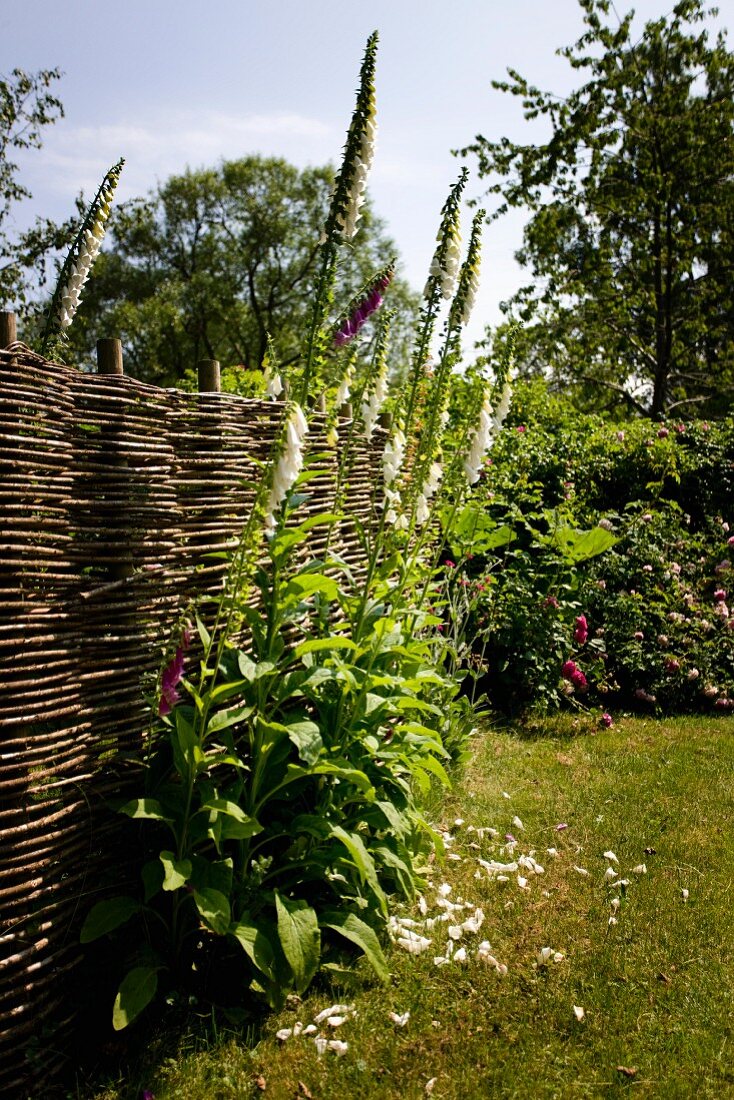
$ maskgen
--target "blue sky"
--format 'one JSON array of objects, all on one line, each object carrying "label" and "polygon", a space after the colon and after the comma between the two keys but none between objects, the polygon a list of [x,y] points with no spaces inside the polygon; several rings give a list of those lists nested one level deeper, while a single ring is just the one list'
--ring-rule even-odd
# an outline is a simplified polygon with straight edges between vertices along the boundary
[{"label": "blue sky", "polygon": [[[338,160],[352,109],[359,65],[367,35],[376,28],[380,34],[377,77],[378,146],[370,182],[371,195],[399,248],[406,276],[417,289],[423,285],[433,247],[439,211],[460,164],[450,150],[469,143],[477,133],[531,141],[544,131],[523,121],[519,102],[490,88],[512,66],[537,85],[564,94],[579,78],[554,50],[575,41],[583,30],[578,0],[390,0],[208,0],[128,0],[115,4],[83,0],[6,0],[0,7],[0,71],[60,66],[65,74],[58,87],[67,117],[46,132],[43,150],[23,157],[23,178],[34,194],[22,217],[67,215],[80,188],[91,193],[108,166],[122,154],[127,161],[118,194],[123,198],[142,194],[171,173],[253,153],[281,155],[300,166]],[[469,334],[474,339],[499,318],[498,303],[511,294],[524,279],[512,256],[521,241],[523,217],[515,212],[485,230],[482,289]],[[619,14],[635,7],[638,26],[671,10],[672,0],[619,1]],[[734,0],[721,0],[714,27],[732,24]],[[482,185],[473,171],[468,194],[481,195]]]}]

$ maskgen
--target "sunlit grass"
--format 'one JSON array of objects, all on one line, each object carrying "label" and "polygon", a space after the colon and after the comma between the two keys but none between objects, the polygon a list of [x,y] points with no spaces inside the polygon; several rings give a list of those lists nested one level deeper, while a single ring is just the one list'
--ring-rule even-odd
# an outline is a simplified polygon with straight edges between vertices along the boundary
[{"label": "sunlit grass", "polygon": [[[318,986],[301,1003],[265,1021],[263,1039],[253,1048],[226,1035],[197,1051],[183,1048],[177,1058],[144,1068],[121,1085],[96,1094],[106,1100],[135,1096],[145,1086],[160,1100],[255,1096],[288,1097],[346,1098],[423,1097],[432,1078],[434,1097],[608,1097],[627,1092],[655,1098],[734,1095],[732,1056],[732,968],[734,964],[734,731],[730,720],[621,721],[607,732],[566,721],[543,722],[519,732],[489,732],[477,743],[474,761],[439,815],[441,825],[457,837],[451,849],[463,857],[434,870],[434,889],[425,891],[433,915],[436,888],[443,880],[452,884],[452,893],[483,907],[486,920],[479,934],[464,937],[470,963],[435,967],[432,956],[443,954],[447,938],[444,923],[427,952],[416,957],[396,949],[391,953],[392,983],[385,989],[359,977],[355,988]],[[307,1025],[319,1010],[335,1001],[354,1002],[358,1014],[335,1032],[350,1045],[346,1055],[318,1054],[312,1040],[299,1036],[279,1045],[274,1033],[299,1021]],[[546,874],[527,874],[529,889],[521,891],[513,874],[505,885],[477,877],[477,857],[510,859],[496,848],[508,831],[520,841],[515,853],[534,851]],[[625,893],[605,885],[606,850],[616,853],[622,874],[631,881]],[[475,958],[477,944],[485,938],[508,971],[506,978]],[[564,960],[538,969],[535,955],[543,945],[564,953]],[[498,828],[500,840],[478,840],[468,826]],[[388,1020],[388,1011],[411,1012],[408,1024],[400,1029]],[[608,925],[614,895],[621,899],[617,926]],[[583,1006],[586,1018],[578,1022],[572,1006]],[[632,868],[645,863],[647,874],[633,874]],[[516,815],[525,831],[510,824]]]}]

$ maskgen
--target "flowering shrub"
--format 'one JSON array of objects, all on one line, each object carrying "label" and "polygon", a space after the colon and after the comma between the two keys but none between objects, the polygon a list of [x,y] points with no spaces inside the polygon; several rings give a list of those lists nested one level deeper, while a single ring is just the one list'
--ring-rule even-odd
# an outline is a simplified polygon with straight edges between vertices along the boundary
[{"label": "flowering shrub", "polygon": [[[453,540],[456,554],[477,553],[465,569],[476,589],[476,619],[490,637],[483,649],[488,671],[482,683],[492,703],[510,711],[572,703],[585,706],[622,707],[650,712],[697,709],[727,712],[734,697],[734,627],[726,581],[730,573],[734,488],[734,431],[731,424],[686,423],[663,429],[645,422],[613,424],[578,414],[558,398],[549,399],[543,386],[535,382],[517,387],[509,422],[517,430],[503,433],[483,474],[484,516],[469,539]],[[585,554],[584,538],[595,540],[601,553]],[[500,541],[492,547],[487,539],[493,531]]]}]

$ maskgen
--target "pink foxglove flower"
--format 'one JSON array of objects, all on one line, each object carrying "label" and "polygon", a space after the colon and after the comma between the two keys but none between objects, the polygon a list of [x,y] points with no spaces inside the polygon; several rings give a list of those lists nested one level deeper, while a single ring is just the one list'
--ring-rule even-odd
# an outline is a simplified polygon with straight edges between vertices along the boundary
[{"label": "pink foxglove flower", "polygon": [[180,700],[177,688],[183,679],[184,673],[184,654],[190,644],[192,634],[191,627],[187,624],[182,632],[181,644],[177,647],[174,656],[162,673],[161,682],[161,695],[158,712],[161,717],[169,714]]},{"label": "pink foxglove flower", "polygon": [[376,279],[359,302],[355,304],[347,318],[342,321],[334,337],[334,344],[339,347],[346,345],[356,336],[370,316],[382,305],[383,300],[382,293],[388,286],[394,273],[390,270]]}]

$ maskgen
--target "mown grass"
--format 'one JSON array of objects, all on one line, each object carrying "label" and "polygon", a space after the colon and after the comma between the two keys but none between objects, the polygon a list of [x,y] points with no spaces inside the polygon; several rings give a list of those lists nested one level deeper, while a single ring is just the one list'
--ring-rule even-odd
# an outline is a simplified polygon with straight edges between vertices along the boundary
[{"label": "mown grass", "polygon": [[[446,924],[426,953],[414,957],[396,948],[391,953],[392,983],[384,989],[360,975],[355,989],[321,985],[296,1006],[268,1019],[257,1044],[225,1035],[194,1050],[190,1036],[169,1061],[145,1064],[132,1076],[95,1094],[99,1100],[128,1100],[148,1087],[158,1100],[214,1100],[264,1095],[274,1098],[309,1097],[328,1100],[424,1097],[429,1080],[436,1098],[534,1097],[701,1097],[734,1095],[732,1031],[734,939],[734,722],[690,719],[668,721],[622,720],[611,730],[597,731],[569,719],[539,722],[518,731],[487,731],[477,742],[473,763],[439,812],[441,824],[457,837],[451,849],[463,858],[436,868],[426,897],[433,915],[436,886],[447,881],[453,894],[482,907],[486,919],[478,936],[465,936],[470,962],[436,967],[432,956],[444,953]],[[303,1022],[334,1001],[354,1001],[358,1013],[335,1033],[349,1044],[346,1055],[318,1054],[311,1039],[300,1036],[278,1044],[276,1030]],[[504,858],[497,846],[508,831],[518,838],[516,853],[534,851],[546,873],[528,877],[529,889],[520,890],[514,874],[506,884],[489,881],[476,859]],[[606,886],[604,851],[614,851],[630,884],[625,893]],[[488,938],[494,956],[509,968],[505,977],[474,957],[477,943]],[[543,945],[564,953],[564,961],[538,968],[535,955]],[[467,826],[497,828],[501,839],[478,842]],[[388,1021],[388,1011],[412,1014],[404,1029]],[[621,897],[617,926],[608,925],[614,895]],[[586,1018],[577,1021],[572,1006],[583,1006]],[[516,815],[523,819],[523,832],[510,824]],[[633,874],[632,868],[644,862],[647,874]]]}]

